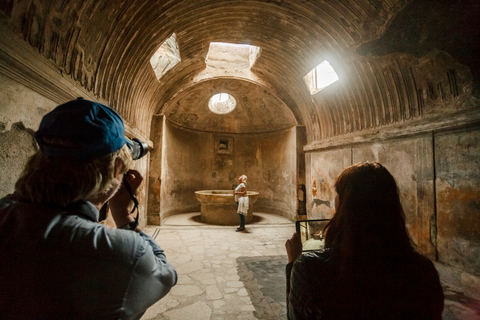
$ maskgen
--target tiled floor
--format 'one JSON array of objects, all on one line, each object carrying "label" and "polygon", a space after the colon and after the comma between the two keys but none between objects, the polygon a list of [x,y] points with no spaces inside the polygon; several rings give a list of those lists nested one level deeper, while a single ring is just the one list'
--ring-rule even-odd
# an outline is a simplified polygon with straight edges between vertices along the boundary
[{"label": "tiled floor", "polygon": [[[148,226],[145,231],[153,236],[165,251],[167,258],[176,268],[179,278],[178,283],[167,296],[148,309],[142,319],[194,320],[269,319],[286,319],[285,288],[285,265],[287,261],[284,243],[293,234],[295,227],[293,222],[283,217],[261,213],[254,213],[254,223],[247,225],[246,232],[235,232],[236,226],[214,226],[200,223],[199,212],[172,216],[166,220],[164,225],[160,227]],[[480,318],[480,301],[464,295],[461,291],[444,283],[446,300],[443,320],[475,320]]]},{"label": "tiled floor", "polygon": [[285,310],[285,265],[287,261],[284,244],[294,231],[294,223],[285,218],[273,215],[255,213],[255,224],[248,224],[245,232],[235,232],[236,226],[216,226],[201,224],[196,213],[173,216],[166,220],[164,226],[146,228],[147,233],[153,235],[159,244],[165,251],[167,258],[176,268],[179,278],[178,283],[168,295],[148,310],[142,319],[169,319],[174,320],[191,319],[286,319]]}]

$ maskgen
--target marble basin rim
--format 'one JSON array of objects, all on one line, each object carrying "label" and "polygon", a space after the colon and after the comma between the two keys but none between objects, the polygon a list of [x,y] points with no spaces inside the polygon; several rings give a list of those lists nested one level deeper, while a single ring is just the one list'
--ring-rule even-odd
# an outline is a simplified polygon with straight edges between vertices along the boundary
[{"label": "marble basin rim", "polygon": [[[237,206],[234,199],[233,190],[200,190],[194,192],[197,199],[201,204],[201,221],[209,224],[220,225],[239,225],[239,217],[237,213]],[[249,198],[249,207],[247,215],[245,215],[245,220],[247,224],[253,220],[253,205],[258,198],[260,192],[252,191],[247,191],[247,195]]]},{"label": "marble basin rim", "polygon": [[[196,198],[202,203],[235,203],[233,194],[233,190],[201,190],[199,191],[195,191]],[[247,195],[249,198],[250,206],[258,199],[259,192],[253,191],[247,191]]]}]

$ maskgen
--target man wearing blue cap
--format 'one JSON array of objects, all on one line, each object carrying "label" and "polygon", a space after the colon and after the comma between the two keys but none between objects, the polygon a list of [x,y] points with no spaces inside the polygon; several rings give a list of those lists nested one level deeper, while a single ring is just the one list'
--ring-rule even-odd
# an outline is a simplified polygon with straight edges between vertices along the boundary
[{"label": "man wearing blue cap", "polygon": [[[132,142],[125,137],[123,121],[113,109],[98,103],[81,99],[77,99],[59,106],[44,117],[35,136],[40,148],[28,161],[22,174],[16,184],[14,193],[0,200],[0,319],[140,319],[148,307],[166,295],[176,283],[177,275],[173,266],[168,263],[162,249],[156,244],[154,239],[141,231],[136,220],[130,214],[132,199],[143,179],[138,171],[129,169],[133,159],[139,157],[133,153]],[[101,208],[108,202],[117,229],[107,228],[98,222]]]}]

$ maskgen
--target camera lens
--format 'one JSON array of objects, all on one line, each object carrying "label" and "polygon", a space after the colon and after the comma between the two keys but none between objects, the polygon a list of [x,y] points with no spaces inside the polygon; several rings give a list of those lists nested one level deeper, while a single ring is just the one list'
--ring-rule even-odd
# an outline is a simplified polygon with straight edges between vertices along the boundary
[{"label": "camera lens", "polygon": [[148,149],[148,144],[136,138],[131,139],[133,140],[128,140],[129,144],[128,142],[127,144],[131,152],[133,160],[137,160],[141,158],[147,154],[149,150]]}]

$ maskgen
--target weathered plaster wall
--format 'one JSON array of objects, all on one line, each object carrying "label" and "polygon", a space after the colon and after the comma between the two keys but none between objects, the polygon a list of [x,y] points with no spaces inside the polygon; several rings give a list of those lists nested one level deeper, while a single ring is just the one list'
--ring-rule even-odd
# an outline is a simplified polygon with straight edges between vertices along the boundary
[{"label": "weathered plaster wall", "polygon": [[[15,183],[23,170],[25,164],[30,156],[39,149],[33,136],[39,125],[43,116],[55,108],[59,104],[21,83],[10,78],[0,73],[0,151],[0,177],[1,181],[0,186],[0,198],[13,192]],[[136,196],[139,200],[140,224],[143,228],[146,224],[147,200],[147,191],[149,182],[146,177]],[[148,177],[149,161],[149,154],[147,156],[135,162],[133,168],[141,172],[143,176]],[[105,223],[111,226],[114,226],[113,220],[110,217]],[[133,133],[128,135],[132,138],[135,137]],[[31,85],[33,77],[32,78],[28,80]],[[78,93],[72,90],[72,94]]]},{"label": "weathered plaster wall", "polygon": [[13,193],[15,183],[20,175],[27,160],[37,149],[36,143],[32,135],[33,131],[25,128],[22,123],[16,123],[10,126],[10,130],[1,132],[0,135],[0,147],[2,151],[0,154],[0,175],[1,179],[0,190],[0,197]]},{"label": "weathered plaster wall", "polygon": [[308,152],[306,156],[307,190],[307,206],[308,218],[330,218],[334,212],[334,182],[338,175],[350,164],[366,161],[376,161],[381,163],[390,171],[397,181],[406,218],[407,227],[419,251],[453,269],[463,270],[460,278],[480,284],[480,127],[474,126],[453,131],[427,132],[406,137],[351,145]]},{"label": "weathered plaster wall", "polygon": [[306,170],[305,165],[305,153],[303,147],[306,143],[307,139],[306,134],[306,128],[303,126],[297,126],[296,133],[296,140],[297,162],[297,215],[306,215],[306,204],[305,175]]},{"label": "weathered plaster wall", "polygon": [[148,211],[147,218],[148,224],[155,225],[160,225],[161,190],[161,185],[162,181],[161,177],[162,169],[162,156],[163,132],[164,116],[154,116],[152,119],[150,140],[155,141],[154,148],[150,152],[150,167],[148,179],[149,183],[148,196]]},{"label": "weathered plaster wall", "polygon": [[454,132],[440,133],[435,136],[436,201],[437,213],[437,243],[440,262],[462,269],[480,276],[480,127]]},{"label": "weathered plaster wall", "polygon": [[343,170],[343,169],[351,164],[351,152],[350,148],[340,148],[318,152],[308,152],[306,158],[307,206],[307,211],[309,219],[318,219],[331,218],[334,212],[334,201],[336,194],[334,188],[334,184],[337,177]]},{"label": "weathered plaster wall", "polygon": [[[173,214],[200,211],[200,203],[196,200],[194,192],[198,190],[221,189],[232,189],[237,185],[237,177],[245,173],[248,177],[248,189],[261,192],[254,206],[254,210],[284,215],[293,219],[296,212],[296,186],[297,182],[296,141],[296,127],[279,132],[264,134],[229,134],[221,135],[182,129],[167,122],[165,126],[164,146],[161,183],[161,220]],[[233,147],[231,152],[217,153],[214,145],[219,137],[232,139]]]},{"label": "weathered plaster wall", "polygon": [[377,161],[386,167],[396,179],[399,188],[401,201],[406,217],[406,224],[411,237],[418,246],[420,251],[431,258],[435,259],[435,249],[430,240],[430,221],[435,218],[434,213],[432,138],[428,133],[424,135],[366,145],[360,145],[352,149],[352,163],[364,161]]},{"label": "weathered plaster wall", "polygon": [[37,146],[33,136],[34,131],[36,131],[44,114],[53,109],[57,104],[32,90],[13,80],[5,76],[0,73],[0,115],[0,155],[0,175],[1,179],[0,188],[0,198],[13,192],[15,183],[21,173],[26,162],[31,155],[37,150]]}]

